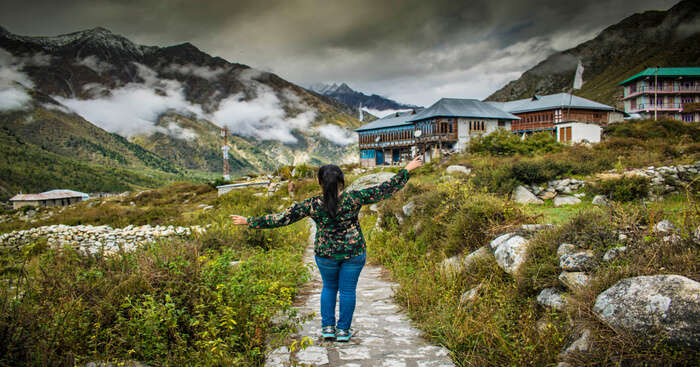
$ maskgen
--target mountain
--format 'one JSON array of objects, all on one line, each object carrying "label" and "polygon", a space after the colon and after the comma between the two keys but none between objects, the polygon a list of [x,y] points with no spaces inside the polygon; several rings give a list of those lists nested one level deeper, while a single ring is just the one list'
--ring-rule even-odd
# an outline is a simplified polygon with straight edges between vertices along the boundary
[{"label": "mountain", "polygon": [[24,142],[44,153],[56,154],[78,162],[140,170],[154,170],[165,175],[186,175],[189,171],[217,173],[222,171],[220,127],[229,127],[231,151],[229,161],[232,175],[263,173],[284,164],[341,162],[357,158],[353,129],[361,124],[346,105],[306,90],[273,74],[209,55],[189,43],[165,47],[139,45],[104,28],[98,28],[51,37],[33,37],[17,35],[0,28],[0,87],[0,126],[11,138],[3,140],[4,144]]},{"label": "mountain", "polygon": [[700,3],[696,0],[683,0],[666,11],[650,11],[630,16],[620,22],[605,29],[594,38],[575,47],[552,55],[526,72],[518,79],[509,83],[486,99],[492,101],[505,101],[526,98],[536,94],[548,94],[568,91],[571,87],[579,59],[584,67],[582,89],[573,92],[577,95],[621,108],[622,89],[616,84],[648,67],[658,66],[675,67],[700,65]]},{"label": "mountain", "polygon": [[354,108],[358,108],[360,104],[365,108],[383,111],[386,110],[395,110],[419,108],[419,106],[404,104],[395,101],[375,94],[369,95],[356,91],[351,88],[344,82],[339,85],[335,83],[329,84],[318,83],[311,85],[308,89],[319,94],[330,97]]}]

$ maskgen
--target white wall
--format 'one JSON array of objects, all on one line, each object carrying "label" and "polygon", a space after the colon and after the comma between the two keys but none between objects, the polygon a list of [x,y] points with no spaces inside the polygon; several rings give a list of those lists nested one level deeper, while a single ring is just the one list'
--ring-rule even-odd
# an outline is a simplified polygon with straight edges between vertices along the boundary
[{"label": "white wall", "polygon": [[559,129],[566,127],[571,127],[571,139],[570,143],[578,143],[584,141],[584,140],[591,143],[599,143],[601,139],[602,128],[598,125],[594,124],[581,123],[575,122],[557,124],[557,129],[556,136],[558,141],[560,134]]},{"label": "white wall", "polygon": [[[460,151],[464,151],[467,147],[470,140],[472,136],[478,135],[483,133],[469,133],[469,121],[485,121],[486,132],[484,133],[487,134],[492,133],[498,129],[498,120],[490,119],[481,119],[459,118],[458,121],[458,140],[456,145],[455,143],[455,150]],[[509,120],[504,128],[510,130],[511,126]]]}]

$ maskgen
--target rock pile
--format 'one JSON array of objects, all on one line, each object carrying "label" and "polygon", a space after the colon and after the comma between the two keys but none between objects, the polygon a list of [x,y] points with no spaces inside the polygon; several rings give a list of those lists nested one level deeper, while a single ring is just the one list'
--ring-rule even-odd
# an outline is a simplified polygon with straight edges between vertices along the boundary
[{"label": "rock pile", "polygon": [[[629,170],[623,174],[626,176],[640,176],[650,178],[651,188],[650,196],[681,192],[686,184],[697,178],[700,171],[700,160],[692,165],[664,166],[659,167],[651,166],[646,168]],[[613,169],[602,176],[617,175]]]},{"label": "rock pile", "polygon": [[53,247],[70,246],[79,250],[91,253],[103,252],[112,253],[120,249],[131,250],[140,244],[154,241],[158,239],[177,236],[187,236],[193,233],[204,233],[206,229],[200,226],[185,227],[175,226],[152,226],[148,225],[140,226],[131,225],[123,228],[114,228],[107,226],[80,225],[76,226],[58,225],[50,225],[24,230],[11,232],[0,235],[0,246],[22,246],[43,237],[47,238],[48,244]]},{"label": "rock pile", "polygon": [[545,185],[536,185],[518,186],[513,192],[513,200],[522,204],[543,204],[544,200],[553,199],[558,200],[561,205],[567,205],[576,204],[580,202],[578,198],[570,195],[576,191],[582,189],[585,185],[585,181],[569,178],[559,180],[554,180],[549,182]]}]

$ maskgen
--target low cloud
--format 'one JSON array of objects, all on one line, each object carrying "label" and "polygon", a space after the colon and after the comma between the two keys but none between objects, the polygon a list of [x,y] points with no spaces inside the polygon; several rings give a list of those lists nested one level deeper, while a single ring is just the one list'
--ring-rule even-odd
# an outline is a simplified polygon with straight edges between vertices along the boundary
[{"label": "low cloud", "polygon": [[328,124],[317,127],[319,135],[337,145],[346,145],[353,144],[357,142],[357,134],[353,132],[335,125]]},{"label": "low cloud", "polygon": [[81,65],[89,68],[96,72],[96,73],[101,74],[111,71],[114,67],[113,65],[107,62],[101,60],[95,56],[92,55],[77,61],[76,60],[75,65]]},{"label": "low cloud", "polygon": [[14,110],[26,108],[28,104],[31,100],[31,96],[28,94],[27,89],[33,88],[34,84],[30,78],[25,74],[21,70],[25,65],[32,61],[32,57],[16,57],[4,49],[0,49],[0,110]]},{"label": "low cloud", "polygon": [[297,143],[297,138],[292,134],[292,130],[305,130],[309,128],[317,115],[316,110],[304,104],[299,97],[289,90],[283,90],[281,94],[288,106],[300,111],[293,116],[289,116],[277,94],[269,87],[255,80],[265,73],[257,69],[251,68],[242,71],[239,75],[239,80],[245,84],[249,90],[253,91],[254,97],[249,99],[242,93],[232,95],[222,100],[217,111],[210,115],[210,120],[221,126],[227,126],[232,132],[242,136],[250,137],[262,140],[276,140],[288,144]]},{"label": "low cloud", "polygon": [[221,75],[227,72],[230,69],[224,68],[213,68],[188,64],[184,65],[172,64],[163,69],[165,72],[169,72],[178,73],[184,75],[192,75],[208,80],[213,80],[217,78]]},{"label": "low cloud", "polygon": [[131,83],[121,88],[112,90],[111,95],[87,100],[55,96],[54,98],[89,121],[106,130],[127,137],[142,134],[149,134],[158,131],[166,133],[175,131],[175,135],[181,136],[182,132],[169,129],[160,128],[155,125],[160,115],[169,111],[176,111],[184,114],[196,116],[203,116],[203,112],[200,106],[192,104],[186,100],[182,92],[182,86],[175,81],[165,80],[159,80],[153,71],[142,65],[137,65],[139,69],[139,74],[145,83]]}]

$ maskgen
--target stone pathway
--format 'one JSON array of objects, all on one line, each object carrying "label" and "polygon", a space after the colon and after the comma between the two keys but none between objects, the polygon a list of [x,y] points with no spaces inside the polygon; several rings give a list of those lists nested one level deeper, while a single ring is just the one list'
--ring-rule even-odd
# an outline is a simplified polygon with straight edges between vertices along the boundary
[{"label": "stone pathway", "polygon": [[382,279],[382,269],[376,266],[366,265],[362,271],[357,287],[357,302],[352,325],[355,333],[350,342],[346,343],[327,342],[320,339],[320,292],[322,285],[320,274],[314,262],[313,246],[308,246],[303,260],[313,269],[313,277],[306,288],[306,294],[300,298],[299,311],[303,314],[316,313],[315,317],[304,324],[296,338],[310,337],[314,344],[304,349],[291,353],[287,347],[281,347],[271,352],[267,357],[266,366],[293,366],[297,365],[327,367],[343,366],[352,367],[378,366],[397,367],[454,367],[447,349],[429,343],[421,337],[421,332],[412,326],[409,319],[393,301],[393,287],[398,285]]}]

